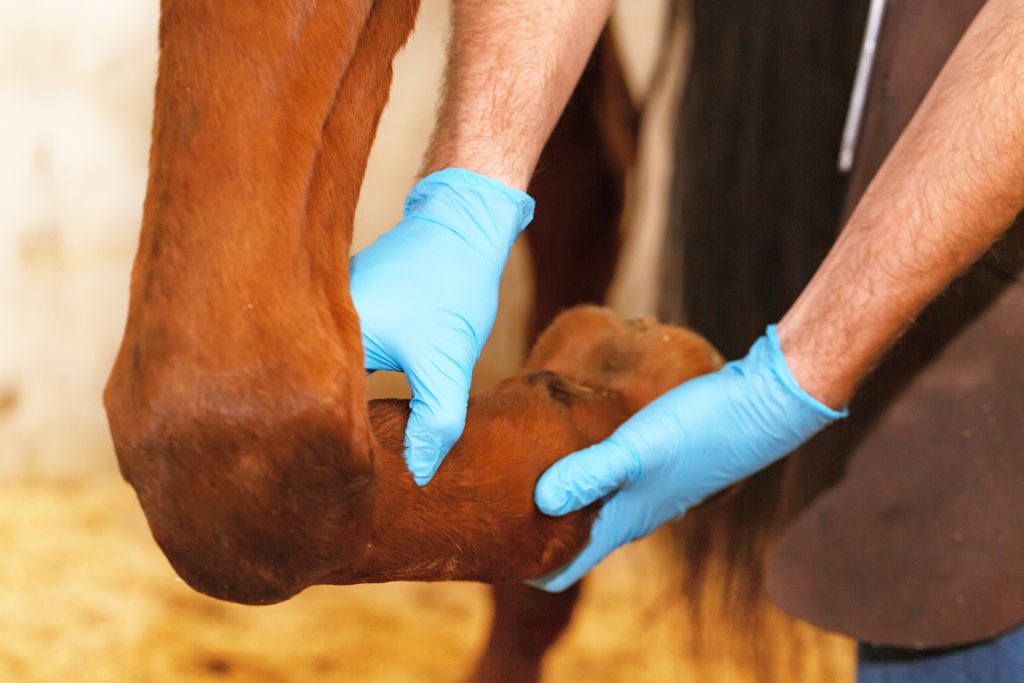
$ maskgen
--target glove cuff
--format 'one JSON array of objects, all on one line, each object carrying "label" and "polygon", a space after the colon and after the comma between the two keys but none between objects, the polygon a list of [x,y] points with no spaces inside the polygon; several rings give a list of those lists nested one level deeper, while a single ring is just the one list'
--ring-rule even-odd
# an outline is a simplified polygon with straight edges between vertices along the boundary
[{"label": "glove cuff", "polygon": [[464,238],[476,244],[480,237],[504,259],[518,236],[533,218],[535,202],[528,194],[510,187],[495,179],[468,170],[457,168],[447,168],[428,175],[415,184],[407,196],[404,207],[404,217],[417,216],[429,219],[438,209],[445,215],[456,214],[461,220],[445,221],[448,228],[457,230]]},{"label": "glove cuff", "polygon": [[849,410],[845,407],[838,411],[824,404],[805,390],[793,376],[788,366],[777,334],[776,325],[768,325],[763,339],[766,343],[769,363],[768,364],[774,374],[788,392],[813,415],[817,418],[820,424],[814,431],[818,431],[830,422],[847,417]]}]

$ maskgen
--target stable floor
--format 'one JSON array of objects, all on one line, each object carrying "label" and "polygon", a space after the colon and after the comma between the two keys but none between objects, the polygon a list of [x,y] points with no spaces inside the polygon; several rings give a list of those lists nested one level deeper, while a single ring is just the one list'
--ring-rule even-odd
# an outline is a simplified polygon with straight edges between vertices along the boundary
[{"label": "stable floor", "polygon": [[[152,540],[130,489],[118,479],[105,478],[79,484],[7,484],[0,487],[0,682],[100,682],[243,681],[283,683],[294,681],[459,681],[469,673],[486,636],[490,613],[487,588],[476,584],[392,584],[375,586],[317,587],[282,605],[245,608],[200,596],[178,580]],[[611,557],[592,578],[570,630],[545,662],[546,681],[749,681],[722,663],[708,679],[708,668],[699,677],[681,654],[685,638],[675,584],[661,545],[645,541]],[[848,659],[848,644],[834,638],[833,652]]]}]

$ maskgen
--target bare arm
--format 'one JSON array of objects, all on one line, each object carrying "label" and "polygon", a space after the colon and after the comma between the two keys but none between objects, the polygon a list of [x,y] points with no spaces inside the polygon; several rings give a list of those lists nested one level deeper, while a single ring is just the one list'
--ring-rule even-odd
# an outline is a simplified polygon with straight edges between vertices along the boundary
[{"label": "bare arm", "polygon": [[1019,0],[989,0],[967,31],[912,120],[868,188],[837,241],[813,279],[777,327],[780,342],[793,376],[814,396],[832,407],[846,404],[860,380],[926,304],[989,247],[1024,206],[1024,3]]},{"label": "bare arm", "polygon": [[611,10],[613,0],[455,0],[445,90],[438,121],[426,159],[424,175],[447,167],[464,168],[496,179],[524,191],[544,145],[560,115]]},{"label": "bare arm", "polygon": [[918,312],[997,238],[1024,203],[1024,0],[989,0],[955,51],[920,108],[873,181],[821,268],[779,325],[756,341],[745,357],[665,393],[622,424],[607,440],[561,459],[543,474],[534,493],[538,507],[545,513],[559,516],[606,498],[591,532],[588,546],[567,566],[532,583],[547,590],[564,590],[614,549],[683,514],[701,500],[786,455],[842,414],[821,404],[845,405],[859,381]]}]

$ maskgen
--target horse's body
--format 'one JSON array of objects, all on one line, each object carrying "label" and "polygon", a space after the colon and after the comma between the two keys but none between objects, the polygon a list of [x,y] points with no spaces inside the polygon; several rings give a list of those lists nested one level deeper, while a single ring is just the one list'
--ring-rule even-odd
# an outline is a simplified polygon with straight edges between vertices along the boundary
[{"label": "horse's body", "polygon": [[[391,81],[391,60],[412,29],[417,0],[364,0],[360,2],[260,2],[247,9],[208,0],[163,2],[150,176],[125,336],[104,396],[122,473],[136,490],[155,538],[179,574],[196,589],[216,597],[247,603],[278,602],[315,583],[459,579],[516,582],[554,570],[578,552],[588,535],[594,509],[559,519],[542,516],[532,503],[532,489],[540,473],[557,458],[607,436],[627,415],[674,383],[713,368],[717,357],[698,338],[685,335],[680,348],[694,362],[662,359],[656,378],[643,378],[649,368],[632,366],[663,333],[625,328],[604,313],[570,316],[587,334],[612,330],[609,352],[620,373],[584,376],[576,370],[587,338],[558,332],[559,344],[575,342],[576,367],[562,363],[556,375],[535,354],[526,371],[472,401],[465,434],[431,485],[418,490],[404,468],[400,449],[407,407],[399,402],[366,402],[358,319],[348,292],[348,257],[355,206],[369,151]],[[567,304],[604,298],[617,248],[626,168],[632,157],[637,119],[606,36],[577,93],[571,121],[558,127],[545,163],[586,172],[548,174],[530,188],[537,197],[571,195],[575,201],[551,201],[539,210],[530,243],[546,257],[536,276],[544,310],[533,318],[533,335]],[[500,627],[479,676],[504,677],[517,654],[503,645]],[[545,649],[567,619],[573,599],[550,598],[559,611],[539,618],[555,627],[540,648]],[[512,676],[535,675],[539,654],[527,648]],[[595,246],[601,260],[576,258],[582,244]],[[499,596],[533,591],[513,584]],[[549,186],[560,177],[570,177],[571,188]]]},{"label": "horse's body", "polygon": [[164,3],[160,31],[161,48],[148,188],[125,337],[104,397],[123,474],[135,487],[155,537],[183,578],[205,593],[245,602],[280,601],[333,570],[338,558],[356,558],[371,537],[361,520],[372,508],[377,443],[368,420],[358,321],[347,288],[347,259],[357,195],[377,122],[387,97],[391,59],[412,28],[417,3],[401,0],[354,3],[256,3],[249,11],[232,4],[194,1]]},{"label": "horse's body", "polygon": [[[625,324],[597,310],[584,309],[563,317],[539,340],[523,372],[472,401],[465,433],[430,485],[418,490],[403,465],[400,446],[407,406],[397,401],[367,403],[358,322],[348,291],[348,254],[358,190],[391,79],[391,61],[413,27],[417,0],[259,1],[245,8],[212,0],[164,0],[150,176],[126,333],[104,398],[122,472],[136,490],[155,537],[179,574],[200,592],[243,603],[282,601],[311,584],[399,580],[473,579],[497,583],[494,630],[475,677],[484,680],[527,680],[538,676],[540,658],[568,622],[578,591],[548,597],[518,582],[554,570],[577,552],[587,537],[595,509],[558,519],[541,516],[532,503],[534,481],[554,459],[602,438],[645,402],[680,381],[715,368],[719,359],[703,341],[678,329]],[[537,303],[529,330],[536,337],[562,307],[603,299],[617,255],[626,174],[635,150],[637,117],[606,33],[542,157],[543,168],[529,188],[538,201],[537,219],[526,233],[534,256]],[[702,617],[708,567],[746,566],[751,558],[725,540],[751,519],[730,501],[684,526],[695,610]],[[780,648],[779,623],[747,618],[765,608],[756,560],[711,602],[754,631],[769,622],[774,635],[756,643],[748,663],[764,677],[794,678],[796,657]],[[733,641],[751,652],[751,631]]]}]

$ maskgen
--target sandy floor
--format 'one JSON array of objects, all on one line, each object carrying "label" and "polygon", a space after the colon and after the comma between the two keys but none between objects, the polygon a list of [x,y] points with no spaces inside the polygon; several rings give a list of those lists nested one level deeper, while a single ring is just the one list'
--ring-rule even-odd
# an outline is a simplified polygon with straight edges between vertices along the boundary
[{"label": "sandy floor", "polygon": [[[470,584],[317,587],[280,606],[254,608],[221,603],[194,593],[177,579],[151,539],[130,490],[117,479],[104,479],[81,485],[25,484],[0,486],[0,634],[0,681],[160,682],[165,681],[458,681],[469,672],[485,638],[490,610],[486,587]],[[691,669],[681,656],[680,616],[673,602],[659,545],[639,544],[605,562],[587,589],[570,631],[547,660],[545,674],[548,681],[629,681],[750,680],[718,667],[712,679]],[[833,650],[848,660],[848,646],[836,639]]]}]

